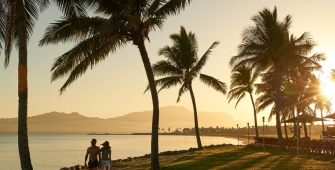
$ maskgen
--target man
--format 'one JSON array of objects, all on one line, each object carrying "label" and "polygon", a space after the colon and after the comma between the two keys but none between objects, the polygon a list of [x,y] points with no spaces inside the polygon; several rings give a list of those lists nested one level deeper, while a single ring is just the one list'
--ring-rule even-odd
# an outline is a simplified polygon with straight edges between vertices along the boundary
[{"label": "man", "polygon": [[[97,146],[96,145],[97,140],[96,139],[92,139],[91,141],[91,145],[87,150],[87,152],[85,156],[85,165],[87,168],[87,164],[86,164],[88,156],[89,155],[88,169],[91,170],[96,170],[98,169],[101,156],[100,155],[100,148]],[[98,159],[99,157],[99,161]]]}]

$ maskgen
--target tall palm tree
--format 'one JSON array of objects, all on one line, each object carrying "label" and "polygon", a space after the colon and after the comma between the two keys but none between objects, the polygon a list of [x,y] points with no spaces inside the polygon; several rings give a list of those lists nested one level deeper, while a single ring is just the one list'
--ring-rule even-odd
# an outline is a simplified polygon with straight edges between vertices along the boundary
[{"label": "tall palm tree", "polygon": [[[28,100],[28,78],[27,80],[28,70],[27,66],[28,58],[28,49],[27,47],[29,38],[33,31],[34,26],[39,14],[39,10],[41,11],[48,7],[52,1],[58,4],[64,3],[61,0],[0,0],[0,51],[4,45],[5,59],[4,65],[6,69],[9,63],[13,44],[18,48],[18,57],[19,61],[18,66],[18,95],[19,99],[18,103],[18,144],[21,168],[29,170],[34,168],[31,163],[27,130]],[[74,11],[80,11],[83,7],[71,0],[58,7],[67,15]]]},{"label": "tall palm tree", "polygon": [[41,46],[49,44],[56,44],[62,42],[73,41],[78,42],[76,46],[67,52],[57,58],[52,67],[52,82],[68,74],[70,75],[67,80],[61,88],[60,93],[64,92],[67,87],[79,77],[84,74],[87,69],[94,66],[106,58],[110,52],[114,53],[119,48],[130,42],[138,48],[143,62],[150,87],[153,105],[152,135],[151,144],[151,169],[159,169],[158,148],[159,107],[158,97],[154,78],[145,44],[145,40],[149,40],[149,33],[156,29],[162,29],[164,21],[170,16],[176,15],[192,1],[190,0],[96,0],[92,1],[86,0],[79,1],[88,9],[92,9],[95,16],[90,17],[86,15],[77,15],[67,16],[48,27],[44,36],[40,42]]},{"label": "tall palm tree", "polygon": [[[231,77],[231,81],[230,90],[228,94],[228,102],[232,102],[230,101],[237,98],[237,101],[235,107],[235,109],[240,101],[240,100],[244,98],[246,93],[249,93],[250,98],[252,103],[254,115],[254,119],[255,127],[259,127],[257,125],[257,114],[253,96],[252,94],[254,89],[253,87],[258,77],[258,72],[253,71],[251,67],[243,65],[238,68],[232,73]],[[258,128],[255,128],[256,137],[258,138],[259,136],[258,132]]]},{"label": "tall palm tree", "polygon": [[276,7],[272,12],[268,9],[261,10],[258,15],[257,15],[252,18],[256,26],[249,27],[244,31],[242,43],[239,46],[239,51],[238,55],[231,58],[230,64],[233,68],[233,71],[242,65],[251,65],[253,69],[261,71],[266,71],[271,67],[273,67],[273,74],[275,82],[274,93],[275,91],[275,107],[276,125],[279,147],[283,151],[284,146],[281,128],[280,113],[280,108],[279,104],[283,98],[280,94],[283,78],[284,80],[283,74],[288,67],[297,60],[301,60],[301,58],[305,58],[305,55],[309,53],[315,44],[313,42],[309,37],[308,33],[303,34],[297,38],[289,35],[289,30],[291,23],[291,16],[287,15],[282,22],[277,19],[277,11]]},{"label": "tall palm tree", "polygon": [[[198,124],[198,120],[196,103],[192,85],[193,80],[200,74],[199,78],[201,82],[202,82],[213,88],[221,93],[226,94],[226,84],[210,76],[200,73],[201,70],[206,63],[211,53],[213,48],[217,46],[219,42],[214,42],[206,52],[198,60],[198,45],[197,40],[195,34],[191,32],[187,33],[184,27],[181,27],[179,34],[173,34],[169,36],[173,42],[173,46],[167,46],[160,49],[159,53],[168,59],[159,61],[153,65],[154,76],[166,76],[162,78],[155,81],[157,86],[161,86],[160,87],[159,91],[173,87],[181,84],[178,95],[177,102],[179,102],[181,95],[189,90],[192,101],[194,114],[194,118],[196,137],[197,141],[198,149],[202,149],[202,145],[201,143]],[[149,85],[145,91],[151,88]]]}]

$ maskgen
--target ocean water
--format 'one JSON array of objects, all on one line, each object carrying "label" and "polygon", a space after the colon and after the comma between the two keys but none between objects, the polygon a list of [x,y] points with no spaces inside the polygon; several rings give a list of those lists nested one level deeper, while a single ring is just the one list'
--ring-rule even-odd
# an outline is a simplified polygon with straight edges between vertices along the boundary
[{"label": "ocean water", "polygon": [[[79,164],[83,165],[87,148],[90,146],[90,142],[92,138],[96,138],[99,145],[105,141],[109,141],[112,148],[112,160],[119,159],[124,159],[128,157],[142,156],[146,154],[150,153],[151,135],[79,135],[41,134],[29,134],[29,144],[32,163],[35,170],[54,170]],[[17,135],[12,134],[0,135],[0,169],[14,169],[12,170],[20,169],[20,163],[18,151]],[[159,152],[188,149],[197,147],[195,136],[167,135],[159,135]],[[201,139],[203,146],[214,144],[237,144],[237,140],[223,137],[212,137],[202,136]]]}]

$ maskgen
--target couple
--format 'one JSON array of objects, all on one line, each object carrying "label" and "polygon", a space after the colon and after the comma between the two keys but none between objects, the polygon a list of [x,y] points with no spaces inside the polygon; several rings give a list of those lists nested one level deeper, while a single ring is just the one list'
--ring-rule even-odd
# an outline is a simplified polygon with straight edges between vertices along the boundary
[{"label": "couple", "polygon": [[89,156],[88,169],[91,170],[97,170],[99,166],[99,162],[102,170],[109,170],[111,166],[111,148],[108,141],[106,141],[102,144],[100,144],[104,146],[101,149],[97,146],[96,145],[97,140],[96,139],[92,139],[91,141],[91,145],[87,150],[87,152],[85,156],[85,165],[87,168],[87,164],[86,164],[88,156]]}]

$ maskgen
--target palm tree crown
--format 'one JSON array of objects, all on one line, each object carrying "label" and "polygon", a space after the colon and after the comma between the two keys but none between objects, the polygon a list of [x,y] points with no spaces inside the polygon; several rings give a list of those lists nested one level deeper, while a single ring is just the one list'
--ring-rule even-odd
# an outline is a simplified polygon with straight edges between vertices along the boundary
[{"label": "palm tree crown", "polygon": [[252,93],[254,89],[253,86],[257,80],[258,74],[257,72],[253,72],[251,68],[247,66],[241,66],[234,71],[231,76],[231,81],[230,90],[228,94],[228,102],[229,102],[234,99],[237,99],[237,101],[235,106],[236,108],[239,102],[239,101],[245,97],[245,92]]},{"label": "palm tree crown", "polygon": [[234,99],[238,99],[237,100],[235,107],[237,107],[237,106],[240,101],[240,100],[244,98],[246,93],[249,93],[250,98],[252,103],[254,114],[255,129],[256,137],[260,136],[259,135],[258,132],[257,123],[257,119],[256,115],[257,113],[252,93],[254,88],[253,87],[256,81],[258,76],[258,72],[253,72],[250,66],[247,66],[243,65],[239,67],[232,73],[231,77],[231,81],[230,90],[228,94],[228,102],[229,102]]},{"label": "palm tree crown", "polygon": [[[192,81],[200,74],[199,79],[204,83],[218,91],[226,95],[226,84],[210,76],[200,73],[201,69],[202,69],[209,57],[212,51],[218,44],[218,42],[214,42],[206,52],[198,60],[198,46],[195,34],[191,32],[187,33],[184,27],[181,27],[179,34],[172,34],[170,37],[173,42],[173,46],[169,47],[169,46],[164,47],[159,51],[159,55],[162,55],[168,59],[159,61],[153,65],[153,71],[155,76],[167,76],[155,81],[156,86],[160,87],[159,91],[170,88],[174,86],[181,85],[178,95],[177,102],[179,102],[181,95],[188,91],[190,92],[191,97],[193,106],[195,127],[198,148],[202,149],[198,125],[197,111],[196,106],[195,99],[192,87]],[[145,91],[149,90],[151,87],[148,86]]]},{"label": "palm tree crown", "polygon": [[[204,83],[218,91],[224,94],[226,93],[226,84],[210,76],[200,73],[201,70],[206,63],[212,51],[220,42],[214,42],[206,52],[198,60],[198,46],[195,34],[191,32],[187,34],[187,33],[184,27],[182,26],[179,34],[172,34],[170,37],[173,42],[173,46],[167,46],[159,50],[159,55],[162,55],[168,59],[159,61],[153,65],[153,71],[155,76],[166,76],[166,77],[156,80],[156,85],[160,87],[159,91],[175,86],[179,84],[181,87],[178,94],[177,102],[179,102],[181,95],[188,91],[193,80],[200,75],[199,77],[200,81]],[[149,86],[145,89],[148,90]]]}]

